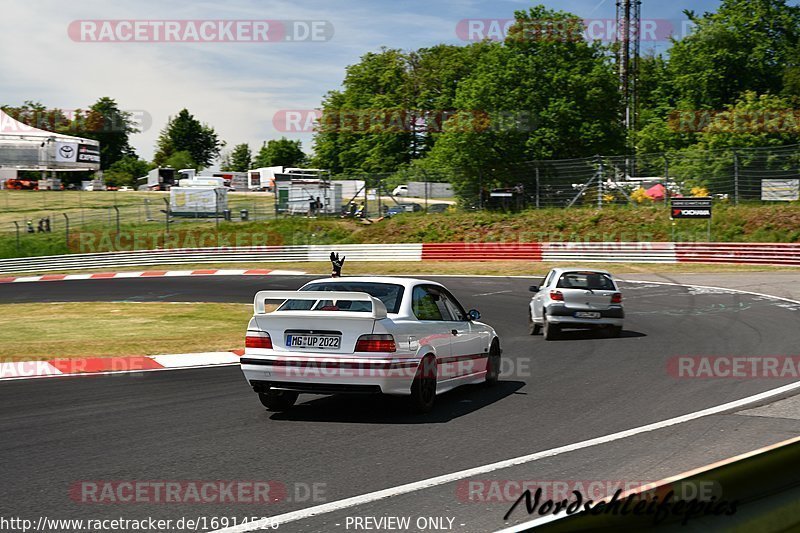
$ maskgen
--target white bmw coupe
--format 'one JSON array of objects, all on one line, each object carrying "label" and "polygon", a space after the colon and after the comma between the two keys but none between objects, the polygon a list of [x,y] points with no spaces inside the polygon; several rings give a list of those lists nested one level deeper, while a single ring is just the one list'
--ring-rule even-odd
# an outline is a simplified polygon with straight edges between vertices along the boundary
[{"label": "white bmw coupe", "polygon": [[440,283],[417,279],[385,277],[347,277],[313,280],[296,291],[260,291],[255,295],[254,314],[248,325],[245,352],[241,360],[241,367],[245,377],[268,410],[286,410],[294,404],[300,392],[324,394],[347,393],[379,393],[408,396],[415,411],[424,412],[432,409],[436,395],[461,385],[485,382],[491,385],[498,381],[501,353],[499,338],[493,328],[478,321],[480,314],[475,310],[466,311],[451,293]]}]

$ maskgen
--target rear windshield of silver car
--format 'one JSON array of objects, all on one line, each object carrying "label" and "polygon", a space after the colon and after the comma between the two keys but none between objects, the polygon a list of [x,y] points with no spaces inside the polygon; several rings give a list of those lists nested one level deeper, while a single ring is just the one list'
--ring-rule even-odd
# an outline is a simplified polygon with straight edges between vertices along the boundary
[{"label": "rear windshield of silver car", "polygon": [[[303,291],[328,291],[361,292],[366,293],[382,301],[387,309],[387,313],[397,313],[400,307],[404,290],[403,286],[395,284],[366,282],[322,282],[309,285],[299,289]],[[330,300],[313,301],[309,300],[288,300],[280,306],[279,310],[284,311],[296,310],[300,311],[317,310],[361,312],[372,312],[372,306],[371,302],[338,300],[334,302]]]},{"label": "rear windshield of silver car", "polygon": [[571,288],[587,290],[616,290],[614,283],[607,274],[595,272],[567,272],[561,275],[557,284],[557,288]]}]

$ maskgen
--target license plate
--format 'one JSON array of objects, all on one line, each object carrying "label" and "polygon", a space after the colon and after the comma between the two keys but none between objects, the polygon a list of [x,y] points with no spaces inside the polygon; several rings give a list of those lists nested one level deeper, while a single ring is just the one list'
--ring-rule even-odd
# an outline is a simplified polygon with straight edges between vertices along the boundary
[{"label": "license plate", "polygon": [[337,336],[309,335],[286,335],[286,347],[297,348],[330,349],[338,349],[340,346],[341,337]]},{"label": "license plate", "polygon": [[600,318],[600,313],[598,312],[576,312],[575,315],[576,318],[589,318],[593,319]]}]

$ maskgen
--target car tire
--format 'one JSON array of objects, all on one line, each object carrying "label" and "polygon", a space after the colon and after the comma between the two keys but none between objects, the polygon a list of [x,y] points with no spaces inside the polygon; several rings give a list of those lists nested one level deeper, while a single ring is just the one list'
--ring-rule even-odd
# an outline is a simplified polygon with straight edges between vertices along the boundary
[{"label": "car tire", "polygon": [[529,334],[532,335],[537,335],[540,333],[541,329],[541,325],[534,322],[531,315],[529,313]]},{"label": "car tire", "polygon": [[418,368],[414,379],[411,386],[411,390],[410,403],[412,410],[418,413],[426,413],[432,410],[435,401],[437,380],[437,366],[435,356],[429,355],[422,360]]},{"label": "car tire", "polygon": [[294,391],[274,390],[270,390],[267,392],[258,394],[260,401],[265,408],[270,411],[285,411],[292,407],[295,403],[298,397],[299,393]]},{"label": "car tire", "polygon": [[622,326],[609,326],[607,329],[607,335],[610,337],[615,338],[620,337],[620,336],[622,332]]},{"label": "car tire", "polygon": [[547,319],[545,314],[542,329],[545,340],[553,340],[557,338],[560,332],[560,326],[551,324]]},{"label": "car tire", "polygon": [[487,370],[485,380],[486,386],[494,386],[498,382],[501,366],[501,352],[497,340],[493,340],[487,360]]}]

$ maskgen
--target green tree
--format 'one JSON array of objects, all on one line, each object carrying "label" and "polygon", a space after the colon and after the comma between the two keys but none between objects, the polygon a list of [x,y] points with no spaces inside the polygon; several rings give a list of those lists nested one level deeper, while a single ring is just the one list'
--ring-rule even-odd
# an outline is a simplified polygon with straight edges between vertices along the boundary
[{"label": "green tree", "polygon": [[470,74],[481,52],[492,43],[478,43],[467,46],[439,45],[410,52],[384,48],[380,52],[364,54],[358,63],[347,68],[342,91],[329,91],[322,103],[322,114],[314,138],[315,166],[329,168],[336,173],[346,171],[389,172],[405,166],[413,160],[423,157],[431,148],[442,129],[442,124],[452,111],[458,84]]},{"label": "green tree", "polygon": [[380,52],[365,54],[357,64],[347,67],[342,91],[330,91],[322,102],[322,116],[319,121],[314,141],[315,165],[337,172],[357,169],[375,172],[389,171],[411,160],[412,133],[405,126],[410,102],[406,82],[407,57],[399,50],[383,48]]},{"label": "green tree", "polygon": [[[734,153],[737,157],[740,170],[753,165],[759,172],[778,171],[794,172],[800,163],[796,150],[786,151],[776,150],[781,146],[796,144],[800,128],[789,98],[746,91],[735,103],[727,105],[721,113],[709,110],[704,112],[677,111],[670,117],[669,126],[676,130],[693,129],[696,142],[685,148],[669,153],[671,177],[684,185],[684,193],[692,186],[709,186],[713,192],[730,192],[731,178],[734,174]],[[749,172],[740,178],[741,187],[750,191],[759,191],[762,174]],[[775,150],[752,150],[752,148],[771,148]],[[715,184],[725,190],[714,190]]]},{"label": "green tree", "polygon": [[[720,131],[721,121],[710,125],[708,118],[729,112],[735,107],[741,112],[750,109],[767,110],[762,106],[781,105],[797,106],[800,100],[800,7],[787,5],[784,0],[724,0],[717,11],[699,16],[690,11],[686,13],[697,26],[692,34],[672,44],[668,62],[655,58],[643,58],[640,86],[645,88],[640,101],[640,128],[637,134],[636,145],[639,152],[668,152],[689,150],[695,153],[711,146],[731,146],[731,140],[747,147],[762,141],[769,145],[785,142],[775,132],[765,135],[733,134]],[[780,104],[774,100],[760,100],[766,95],[783,95],[788,99]]]},{"label": "green tree", "polygon": [[132,155],[125,155],[111,165],[109,169],[104,174],[105,180],[108,185],[119,186],[128,186],[135,187],[137,184],[137,179],[145,176],[151,168],[150,163]]},{"label": "green tree", "polygon": [[120,110],[116,101],[108,97],[102,97],[90,107],[86,113],[76,118],[76,125],[75,129],[80,136],[100,141],[101,169],[108,169],[123,158],[129,156],[135,156],[135,152],[129,143],[130,135],[141,132],[133,119],[132,113]]},{"label": "green tree", "polygon": [[696,109],[701,108],[720,109],[733,102],[746,91],[780,94],[786,73],[797,66],[797,48],[800,37],[800,7],[787,4],[786,0],[723,0],[717,12],[698,16],[688,10],[686,14],[697,26],[691,35],[673,43],[670,51],[669,70],[671,81],[680,100]]},{"label": "green tree", "polygon": [[61,109],[50,109],[41,103],[27,100],[20,106],[1,106],[0,108],[11,117],[29,126],[43,130],[61,133],[69,133],[74,126],[74,124]]},{"label": "green tree", "polygon": [[[622,149],[624,137],[620,122],[620,101],[615,72],[606,46],[574,38],[582,29],[581,19],[567,13],[549,10],[542,6],[515,13],[515,21],[504,43],[489,47],[482,52],[473,73],[458,86],[455,101],[457,114],[445,123],[445,131],[436,142],[429,156],[440,165],[462,169],[465,183],[456,183],[456,189],[474,191],[477,172],[490,177],[489,183],[524,182],[513,168],[516,163],[532,159],[575,158],[605,153],[614,153]],[[558,22],[564,34],[530,33],[543,20]]]},{"label": "green tree", "polygon": [[299,140],[292,140],[282,137],[281,139],[275,140],[271,140],[263,144],[253,162],[253,167],[258,168],[275,166],[292,167],[302,166],[305,162],[306,156],[302,150],[301,143]]},{"label": "green tree", "polygon": [[171,153],[169,157],[164,160],[162,164],[157,164],[161,166],[173,168],[177,170],[193,168],[197,169],[202,168],[194,160],[190,152],[184,150]]},{"label": "green tree", "polygon": [[191,115],[187,109],[183,109],[174,117],[170,117],[166,125],[160,134],[157,144],[157,151],[153,162],[162,167],[175,153],[184,151],[189,153],[194,166],[198,170],[208,167],[219,155],[224,143],[218,137],[213,128],[200,122]]},{"label": "green tree", "polygon": [[220,169],[223,171],[244,172],[248,171],[251,167],[252,159],[252,152],[247,143],[243,143],[235,146],[232,151],[224,156]]}]

